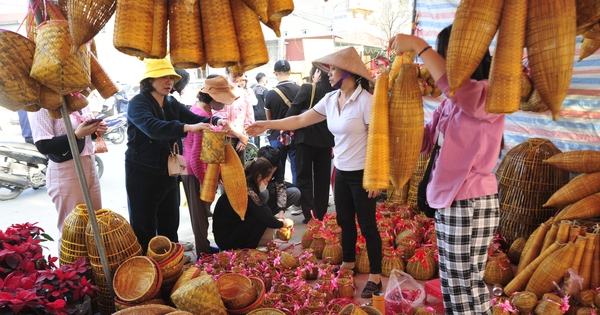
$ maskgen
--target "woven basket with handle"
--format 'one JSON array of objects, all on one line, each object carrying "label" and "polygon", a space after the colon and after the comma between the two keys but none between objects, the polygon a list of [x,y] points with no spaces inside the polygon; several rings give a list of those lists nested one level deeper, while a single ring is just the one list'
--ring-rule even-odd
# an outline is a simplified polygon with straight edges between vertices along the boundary
[{"label": "woven basket with handle", "polygon": [[179,0],[169,1],[169,32],[170,58],[174,67],[181,68],[205,68],[206,63],[201,24],[199,2],[196,0],[191,1]]},{"label": "woven basket with handle", "polygon": [[487,261],[483,279],[485,282],[492,285],[497,284],[506,285],[509,281],[513,279],[513,272],[510,265],[510,262],[506,254],[502,252],[497,252],[488,256],[488,261]]},{"label": "woven basket with handle", "polygon": [[2,80],[0,84],[0,106],[13,111],[16,111],[26,106],[38,103],[38,99],[40,90],[40,86],[29,74],[33,63],[35,50],[35,43],[27,38],[17,33],[6,30],[0,30],[0,77],[5,78],[11,78],[8,80]]},{"label": "woven basket with handle", "polygon": [[201,152],[200,159],[208,163],[221,163],[225,162],[225,149],[226,133],[209,130],[203,130],[202,135],[202,148]]}]

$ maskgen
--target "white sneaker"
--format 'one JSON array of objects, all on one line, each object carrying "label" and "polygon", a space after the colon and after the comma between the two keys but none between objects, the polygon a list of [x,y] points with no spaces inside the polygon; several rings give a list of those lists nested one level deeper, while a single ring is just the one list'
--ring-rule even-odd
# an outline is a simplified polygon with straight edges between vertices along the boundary
[{"label": "white sneaker", "polygon": [[298,215],[303,214],[302,209],[301,207],[295,206],[293,205],[288,208],[289,209],[291,210],[291,215]]}]

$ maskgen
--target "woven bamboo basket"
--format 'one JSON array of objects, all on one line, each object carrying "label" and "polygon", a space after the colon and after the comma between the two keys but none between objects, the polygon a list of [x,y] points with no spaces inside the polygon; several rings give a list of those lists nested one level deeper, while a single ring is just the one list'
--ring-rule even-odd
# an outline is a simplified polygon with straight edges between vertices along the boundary
[{"label": "woven bamboo basket", "polygon": [[185,283],[171,294],[171,299],[177,309],[190,312],[194,314],[216,314],[225,315],[227,314],[226,309],[212,276],[208,275],[205,275],[192,279]]},{"label": "woven bamboo basket", "polygon": [[548,293],[543,297],[535,308],[534,312],[535,314],[554,315],[559,315],[564,314],[561,308],[563,304],[560,298],[553,294]]},{"label": "woven bamboo basket", "polygon": [[268,0],[267,13],[269,20],[280,19],[292,13],[294,9],[294,5],[293,0]]},{"label": "woven bamboo basket", "polygon": [[0,106],[13,111],[16,111],[26,106],[38,103],[40,88],[39,84],[29,75],[33,63],[36,46],[34,42],[19,34],[8,30],[0,30],[0,77],[5,78],[10,78],[10,80],[2,80],[0,87]]},{"label": "woven bamboo basket", "polygon": [[79,47],[91,40],[101,31],[115,12],[117,4],[117,0],[68,0],[67,7],[69,26],[73,43],[71,52],[74,54],[78,51]]},{"label": "woven bamboo basket", "polygon": [[[595,244],[594,251],[592,257],[592,270],[595,271],[600,270],[600,236],[596,230]],[[600,287],[600,273],[596,272],[592,272],[592,274],[590,278],[590,282],[589,287],[594,288]],[[600,306],[600,296],[596,298],[596,303],[599,308]]]},{"label": "woven bamboo basket", "polygon": [[65,217],[61,238],[61,242],[59,258],[60,265],[73,264],[78,258],[87,256],[86,237],[85,232],[89,219],[89,218],[85,204],[81,204],[76,206],[66,218]]},{"label": "woven bamboo basket", "polygon": [[523,314],[527,314],[531,313],[536,306],[538,302],[537,296],[531,292],[525,291],[521,291],[512,296],[511,300],[515,307]]},{"label": "woven bamboo basket", "polygon": [[363,188],[367,190],[384,190],[388,189],[390,180],[389,142],[389,110],[388,97],[389,87],[388,89],[389,76],[388,71],[384,71],[379,76],[376,81],[369,121],[370,128],[368,130],[366,155],[364,167]]},{"label": "woven bamboo basket", "polygon": [[362,243],[361,242],[358,246],[358,252],[356,256],[355,266],[356,272],[357,273],[369,274],[370,272],[370,263],[366,247],[366,244]]},{"label": "woven bamboo basket", "polygon": [[253,288],[253,284],[250,278],[240,274],[232,273],[228,273],[220,276],[216,281],[216,286],[226,308],[229,309],[240,309],[246,307],[256,300],[258,292]]},{"label": "woven bamboo basket", "polygon": [[148,315],[164,315],[178,310],[170,306],[165,305],[153,304],[149,304],[147,305],[139,305],[127,308],[114,313],[112,315],[141,315],[139,314]]},{"label": "woven bamboo basket", "polygon": [[578,59],[578,62],[580,62],[584,59],[592,55],[597,51],[600,49],[600,39],[584,38],[586,37],[584,37],[581,44],[580,55]]},{"label": "woven bamboo basket", "polygon": [[545,102],[542,99],[537,89],[534,89],[530,95],[530,96],[526,104],[527,104],[525,108],[520,108],[523,110],[535,112],[543,112],[548,110],[549,108]]},{"label": "woven bamboo basket", "polygon": [[343,259],[343,254],[341,244],[336,240],[331,239],[327,239],[326,244],[322,252],[323,262],[337,265],[338,264],[342,263]]},{"label": "woven bamboo basket", "polygon": [[583,237],[587,240],[584,249],[584,253],[579,266],[578,273],[583,278],[582,287],[584,289],[593,289],[590,285],[592,277],[592,274],[597,272],[593,270],[594,250],[596,245],[596,241],[597,235],[592,233],[588,233]]},{"label": "woven bamboo basket", "polygon": [[409,181],[409,185],[407,198],[406,203],[414,207],[417,206],[417,199],[418,185],[422,180],[431,154],[419,154],[419,157],[417,161],[415,169]]},{"label": "woven bamboo basket", "polygon": [[556,241],[556,236],[558,233],[559,228],[559,224],[555,222],[556,223],[550,224],[549,230],[547,231],[542,244],[543,244],[541,248],[540,252],[542,252],[546,249],[553,243]]},{"label": "woven bamboo basket", "polygon": [[286,313],[277,309],[271,308],[259,308],[248,313],[248,315],[285,315]]},{"label": "woven bamboo basket", "polygon": [[[172,279],[176,275],[178,275],[182,271],[184,263],[183,262],[184,251],[182,245],[178,243],[173,244],[174,247],[170,254],[168,258],[159,263],[159,268],[160,266],[164,278]],[[172,284],[174,284],[174,280]]]},{"label": "woven bamboo basket", "polygon": [[22,108],[24,111],[31,112],[36,112],[40,110],[42,108],[37,104],[31,104],[33,105],[29,105]]},{"label": "woven bamboo basket", "polygon": [[148,249],[146,255],[154,259],[159,263],[169,258],[174,253],[171,253],[172,248],[174,245],[167,236],[157,235],[150,240],[148,245]]},{"label": "woven bamboo basket", "polygon": [[[113,37],[113,46],[122,53],[140,58],[146,58],[151,54],[153,38],[154,22],[154,0],[118,0],[117,4]],[[130,18],[133,11],[135,13],[136,19]]]},{"label": "woven bamboo basket", "polygon": [[401,204],[406,204],[407,202],[409,190],[409,184],[407,184],[403,187],[399,188],[396,188],[393,184],[390,179],[387,191],[388,191],[388,196],[387,201],[396,203]]},{"label": "woven bamboo basket", "polygon": [[322,234],[321,233],[317,233],[312,236],[312,241],[309,248],[313,251],[314,256],[318,259],[323,259],[322,254],[325,247],[325,241]]},{"label": "woven bamboo basket", "polygon": [[76,54],[70,54],[71,44],[72,46],[68,22],[58,20],[54,21],[50,20],[45,22],[39,26],[36,42],[36,48],[30,75],[34,79],[62,95],[74,92],[78,92],[86,88],[91,85],[90,74],[90,65],[89,54],[85,46],[81,46]]},{"label": "woven bamboo basket", "polygon": [[554,167],[541,161],[561,152],[550,140],[538,138],[532,138],[512,148],[503,159],[496,174],[499,181],[500,209],[500,222],[498,230],[507,240],[509,245],[516,239],[522,236],[526,237],[543,222],[553,216],[557,209],[552,207],[543,208],[542,205],[548,198],[569,181],[569,172]]},{"label": "woven bamboo basket", "polygon": [[244,3],[244,0],[230,0],[231,5],[240,57],[239,64],[244,72],[261,66],[269,62],[269,57],[266,44],[260,23],[256,13]]},{"label": "woven bamboo basket", "polygon": [[568,171],[582,173],[591,173],[600,171],[600,152],[593,150],[575,150],[573,151],[565,152],[554,155],[543,161],[544,162]]},{"label": "woven bamboo basket", "polygon": [[504,1],[500,0],[495,0],[483,2],[476,0],[462,0],[457,8],[455,18],[450,37],[447,53],[446,73],[450,88],[449,97],[453,97],[454,93],[469,79],[482,60],[496,33],[501,16]]},{"label": "woven bamboo basket", "polygon": [[422,260],[416,259],[410,259],[406,265],[406,273],[410,274],[414,278],[420,280],[427,280],[432,279],[435,275],[437,270],[435,269],[436,264],[431,254],[426,254],[428,255],[424,255]]},{"label": "woven bamboo basket", "polygon": [[559,282],[562,278],[565,272],[571,265],[575,253],[578,247],[572,241],[562,248],[554,252],[547,257],[532,274],[526,286],[526,290],[535,294],[539,299],[546,293],[551,292],[554,287],[552,282]]},{"label": "woven bamboo basket", "polygon": [[[150,51],[147,57],[148,58],[162,59],[166,57],[167,53],[167,43],[168,37],[167,33],[168,13],[169,6],[168,5],[168,0],[154,0],[154,10],[152,28],[152,41]],[[176,36],[175,34],[171,33],[171,36]]]},{"label": "woven bamboo basket", "polygon": [[264,22],[265,26],[266,26],[273,30],[277,37],[281,37],[281,33],[280,29],[281,23],[281,18],[271,18],[273,19],[269,19],[265,24]]},{"label": "woven bamboo basket", "polygon": [[485,106],[486,111],[490,113],[512,113],[518,110],[521,99],[523,77],[522,68],[523,50],[525,38],[525,30],[527,14],[527,1],[515,0],[506,0],[502,14],[495,54],[492,60]]},{"label": "woven bamboo basket", "polygon": [[145,256],[135,256],[126,260],[119,266],[114,274],[113,282],[113,286],[116,296],[122,301],[132,303],[138,303],[150,299],[157,293],[156,289],[160,287],[162,280],[157,263],[152,258]]},{"label": "woven bamboo basket", "polygon": [[600,2],[593,0],[576,0],[576,11],[577,15],[576,20],[577,29],[576,34],[580,35],[584,34],[596,25],[600,19]]},{"label": "woven bamboo basket", "polygon": [[[212,163],[207,164],[207,172],[206,170],[204,181],[201,188],[200,195],[200,199],[207,202],[213,202],[215,198],[218,181],[220,164]],[[204,146],[202,150],[204,152]]]},{"label": "woven bamboo basket", "polygon": [[550,229],[550,225],[544,222],[535,230],[531,234],[528,238],[524,246],[520,259],[518,267],[518,273],[530,264],[541,252],[546,233]]},{"label": "woven bamboo basket", "polygon": [[210,130],[203,130],[202,135],[202,149],[200,159],[208,163],[225,163],[225,151],[226,132],[218,132]]},{"label": "woven bamboo basket", "polygon": [[417,64],[403,64],[399,76],[392,88],[392,92],[390,102],[389,120],[390,132],[389,153],[390,151],[390,177],[394,187],[404,187],[409,180],[415,170],[415,166],[418,160],[422,142],[424,123],[423,103],[417,81]]},{"label": "woven bamboo basket", "polygon": [[64,95],[64,96],[69,112],[72,112],[80,110],[86,107],[89,103],[86,97],[82,94],[78,92],[74,92],[76,93],[71,93]]},{"label": "woven bamboo basket", "polygon": [[521,75],[521,101],[523,102],[527,102],[533,90],[533,87],[530,80],[529,76],[524,72]]},{"label": "woven bamboo basket", "polygon": [[54,110],[59,109],[62,104],[62,96],[56,92],[49,88],[43,85],[40,86],[39,102],[38,104],[43,108],[50,110]]},{"label": "woven bamboo basket", "polygon": [[508,250],[507,255],[511,263],[517,265],[519,262],[520,257],[523,249],[527,240],[525,237],[519,237],[513,241]]},{"label": "woven bamboo basket", "polygon": [[592,173],[583,174],[575,178],[562,187],[550,197],[550,199],[542,206],[549,206],[561,208],[574,203],[584,198],[594,194],[600,192],[600,172],[596,172]]},{"label": "woven bamboo basket", "polygon": [[382,270],[381,274],[386,277],[390,277],[392,269],[397,269],[403,271],[405,270],[405,266],[403,261],[396,251],[392,248],[384,249],[384,254],[382,260]]},{"label": "woven bamboo basket", "polygon": [[235,65],[240,61],[240,56],[230,4],[229,0],[199,0],[204,44],[206,59],[208,65],[215,68],[222,68]]},{"label": "woven bamboo basket", "polygon": [[174,1],[169,1],[169,12],[168,16],[169,24],[169,32],[170,58],[174,67],[181,68],[205,68],[206,63],[203,40],[200,16],[200,8],[197,0],[193,1],[179,0]]},{"label": "woven bamboo basket", "polygon": [[267,6],[268,8],[268,0],[244,0],[244,3],[249,7],[258,15],[260,19],[264,22],[268,21]]},{"label": "woven bamboo basket", "polygon": [[575,0],[561,0],[555,1],[533,0],[528,2],[528,9],[526,43],[530,65],[533,84],[544,102],[552,112],[553,120],[557,120],[560,108],[567,94],[571,79],[575,49],[576,21],[576,7]]},{"label": "woven bamboo basket", "polygon": [[508,296],[510,296],[517,292],[524,291],[532,275],[537,269],[544,260],[549,256],[565,246],[565,244],[560,244],[556,242],[543,252],[524,268],[518,271],[514,278],[504,287],[504,293]]},{"label": "woven bamboo basket", "polygon": [[92,53],[90,53],[90,62],[91,82],[98,91],[101,97],[105,99],[109,98],[113,95],[119,91],[118,87],[113,82],[99,62],[95,55]]},{"label": "woven bamboo basket", "polygon": [[514,275],[510,265],[510,262],[506,254],[502,252],[497,252],[489,256],[486,266],[483,279],[486,283],[491,284],[497,284],[506,285],[509,281],[513,279]]}]

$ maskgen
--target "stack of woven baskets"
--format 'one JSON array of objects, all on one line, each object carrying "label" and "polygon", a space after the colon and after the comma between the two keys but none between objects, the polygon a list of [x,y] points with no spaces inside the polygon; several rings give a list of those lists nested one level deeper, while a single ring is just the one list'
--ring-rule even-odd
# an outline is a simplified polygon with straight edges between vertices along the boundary
[{"label": "stack of woven baskets", "polygon": [[135,256],[128,259],[121,264],[116,271],[113,278],[113,286],[115,294],[115,309],[120,310],[140,304],[142,304],[159,297],[162,283],[162,274],[157,262],[152,258],[144,256]]},{"label": "stack of woven baskets", "polygon": [[151,239],[148,245],[147,255],[157,261],[162,274],[162,285],[161,289],[164,294],[169,295],[174,285],[183,272],[184,262],[185,264],[183,246],[179,243],[172,242],[165,236],[158,235]]}]

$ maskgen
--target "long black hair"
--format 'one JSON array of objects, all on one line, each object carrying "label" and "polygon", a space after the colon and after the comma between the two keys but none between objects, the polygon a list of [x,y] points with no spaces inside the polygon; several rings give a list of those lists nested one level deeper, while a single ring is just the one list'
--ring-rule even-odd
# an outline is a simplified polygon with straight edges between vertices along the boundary
[{"label": "long black hair", "polygon": [[190,76],[188,72],[186,70],[178,68],[174,68],[175,72],[181,77],[173,86],[172,90],[171,88],[171,93],[176,92],[180,94],[181,96],[182,91],[183,91],[190,81]]},{"label": "long black hair", "polygon": [[[471,76],[471,79],[478,80],[488,79],[491,66],[491,55],[488,48],[482,60],[476,69]],[[447,50],[449,46],[450,36],[452,29],[452,24],[445,28],[438,34],[437,39],[437,51],[439,55],[446,59]]]}]

